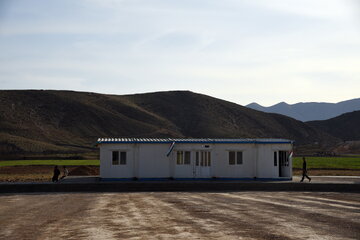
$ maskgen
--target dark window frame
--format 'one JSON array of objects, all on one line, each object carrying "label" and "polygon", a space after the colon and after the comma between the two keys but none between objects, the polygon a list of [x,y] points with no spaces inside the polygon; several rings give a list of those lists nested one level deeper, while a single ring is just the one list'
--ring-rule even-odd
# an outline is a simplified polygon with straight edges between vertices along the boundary
[{"label": "dark window frame", "polygon": [[112,165],[119,165],[119,151],[112,151]]},{"label": "dark window frame", "polygon": [[243,165],[243,151],[229,151],[228,154],[228,164],[231,165]]},{"label": "dark window frame", "polygon": [[125,151],[114,150],[113,152],[112,150],[112,165],[126,165],[127,163],[127,152]]},{"label": "dark window frame", "polygon": [[236,160],[236,156],[235,151],[229,151],[228,157],[229,163],[229,165],[235,165],[236,161],[234,160]]},{"label": "dark window frame", "polygon": [[184,156],[183,154],[184,158],[184,165],[190,165],[191,163],[191,152],[189,151],[184,151]]},{"label": "dark window frame", "polygon": [[243,152],[241,151],[237,151],[236,156],[236,164],[238,165],[242,165],[243,163]]},{"label": "dark window frame", "polygon": [[183,165],[183,151],[177,151],[176,158],[176,165]]},{"label": "dark window frame", "polygon": [[125,151],[120,151],[120,160],[119,164],[122,165],[126,165],[127,163],[127,152]]},{"label": "dark window frame", "polygon": [[187,151],[179,150],[178,152],[177,150],[176,157],[176,165],[191,165],[191,151]]}]

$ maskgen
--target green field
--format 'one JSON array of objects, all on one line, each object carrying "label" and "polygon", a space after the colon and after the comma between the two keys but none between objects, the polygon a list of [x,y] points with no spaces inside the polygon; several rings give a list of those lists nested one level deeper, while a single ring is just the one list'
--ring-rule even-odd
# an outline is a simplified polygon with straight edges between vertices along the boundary
[{"label": "green field", "polygon": [[[307,164],[307,168],[312,169],[319,169],[323,168],[332,169],[347,169],[360,170],[360,157],[306,157]],[[302,158],[300,157],[297,157],[293,158],[293,168],[302,168]]]},{"label": "green field", "polygon": [[63,166],[79,166],[83,165],[94,166],[99,166],[100,161],[98,160],[3,160],[5,161],[0,161],[0,167],[5,166],[18,166],[43,165],[52,166],[56,165]]}]

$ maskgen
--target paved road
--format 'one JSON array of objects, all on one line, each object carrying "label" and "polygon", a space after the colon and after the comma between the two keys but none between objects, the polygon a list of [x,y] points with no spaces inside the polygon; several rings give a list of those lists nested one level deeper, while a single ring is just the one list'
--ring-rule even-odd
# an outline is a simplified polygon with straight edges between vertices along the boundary
[{"label": "paved road", "polygon": [[254,192],[210,193],[158,193],[81,193],[0,195],[0,239],[340,239],[360,239],[360,193],[354,193]]},{"label": "paved road", "polygon": [[[337,183],[356,184],[360,184],[360,176],[310,176],[312,180],[311,179],[311,183]],[[293,182],[298,182],[301,180],[301,176],[293,176]],[[303,182],[303,183],[307,183],[309,182],[308,179],[305,178]]]},{"label": "paved road", "polygon": [[[360,176],[311,176],[312,180],[311,182],[314,183],[341,183],[356,184],[360,184]],[[76,177],[70,177],[66,178],[61,182],[68,183],[91,183],[98,182],[99,180],[98,176],[94,177],[87,177],[89,176],[84,177],[80,177],[74,176]],[[301,176],[293,176],[293,181],[278,181],[279,183],[290,182],[298,182],[301,180]],[[308,179],[305,178],[304,183],[308,183]],[[237,181],[240,182],[246,182],[244,181]],[[254,182],[258,182],[256,181],[251,181]],[[229,182],[229,180],[226,181]],[[214,180],[209,180],[212,181]]]}]

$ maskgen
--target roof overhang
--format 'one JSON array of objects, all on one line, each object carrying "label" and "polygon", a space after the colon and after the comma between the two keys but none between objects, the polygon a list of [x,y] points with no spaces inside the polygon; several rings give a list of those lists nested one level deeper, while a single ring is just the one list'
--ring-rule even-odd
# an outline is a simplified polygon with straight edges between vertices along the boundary
[{"label": "roof overhang", "polygon": [[97,140],[97,144],[140,144],[138,143],[145,144],[170,144],[175,142],[177,144],[181,143],[183,144],[187,143],[198,144],[293,144],[295,141],[284,139],[226,139],[204,138],[100,138]]}]

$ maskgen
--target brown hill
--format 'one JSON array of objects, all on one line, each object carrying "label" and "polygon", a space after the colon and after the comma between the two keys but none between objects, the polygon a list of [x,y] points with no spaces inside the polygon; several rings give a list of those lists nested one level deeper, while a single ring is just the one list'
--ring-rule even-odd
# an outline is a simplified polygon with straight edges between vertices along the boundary
[{"label": "brown hill", "polygon": [[120,96],[81,92],[65,91],[18,90],[0,91],[0,144],[1,158],[18,158],[24,156],[62,154],[62,157],[66,155],[84,154],[95,151],[94,144],[98,137],[198,137],[257,138],[268,137],[293,139],[299,144],[304,144],[316,142],[329,143],[336,141],[336,139],[313,128],[299,121],[281,115],[265,113],[243,107],[236,104],[207,96],[186,91],[163,92]]},{"label": "brown hill", "polygon": [[355,141],[360,140],[360,111],[355,111],[343,114],[337,117],[326,120],[320,121],[313,121],[307,122],[309,125],[322,130],[332,135],[345,141]]},{"label": "brown hill", "polygon": [[164,92],[130,95],[125,97],[136,105],[172,122],[183,135],[189,137],[227,137],[234,138],[238,137],[245,138],[261,138],[265,137],[282,138],[286,138],[296,140],[299,144],[312,143],[318,141],[334,140],[334,139],[320,132],[301,122],[282,115],[265,113],[247,108],[233,103],[207,96],[186,91],[174,91],[170,92]]}]

